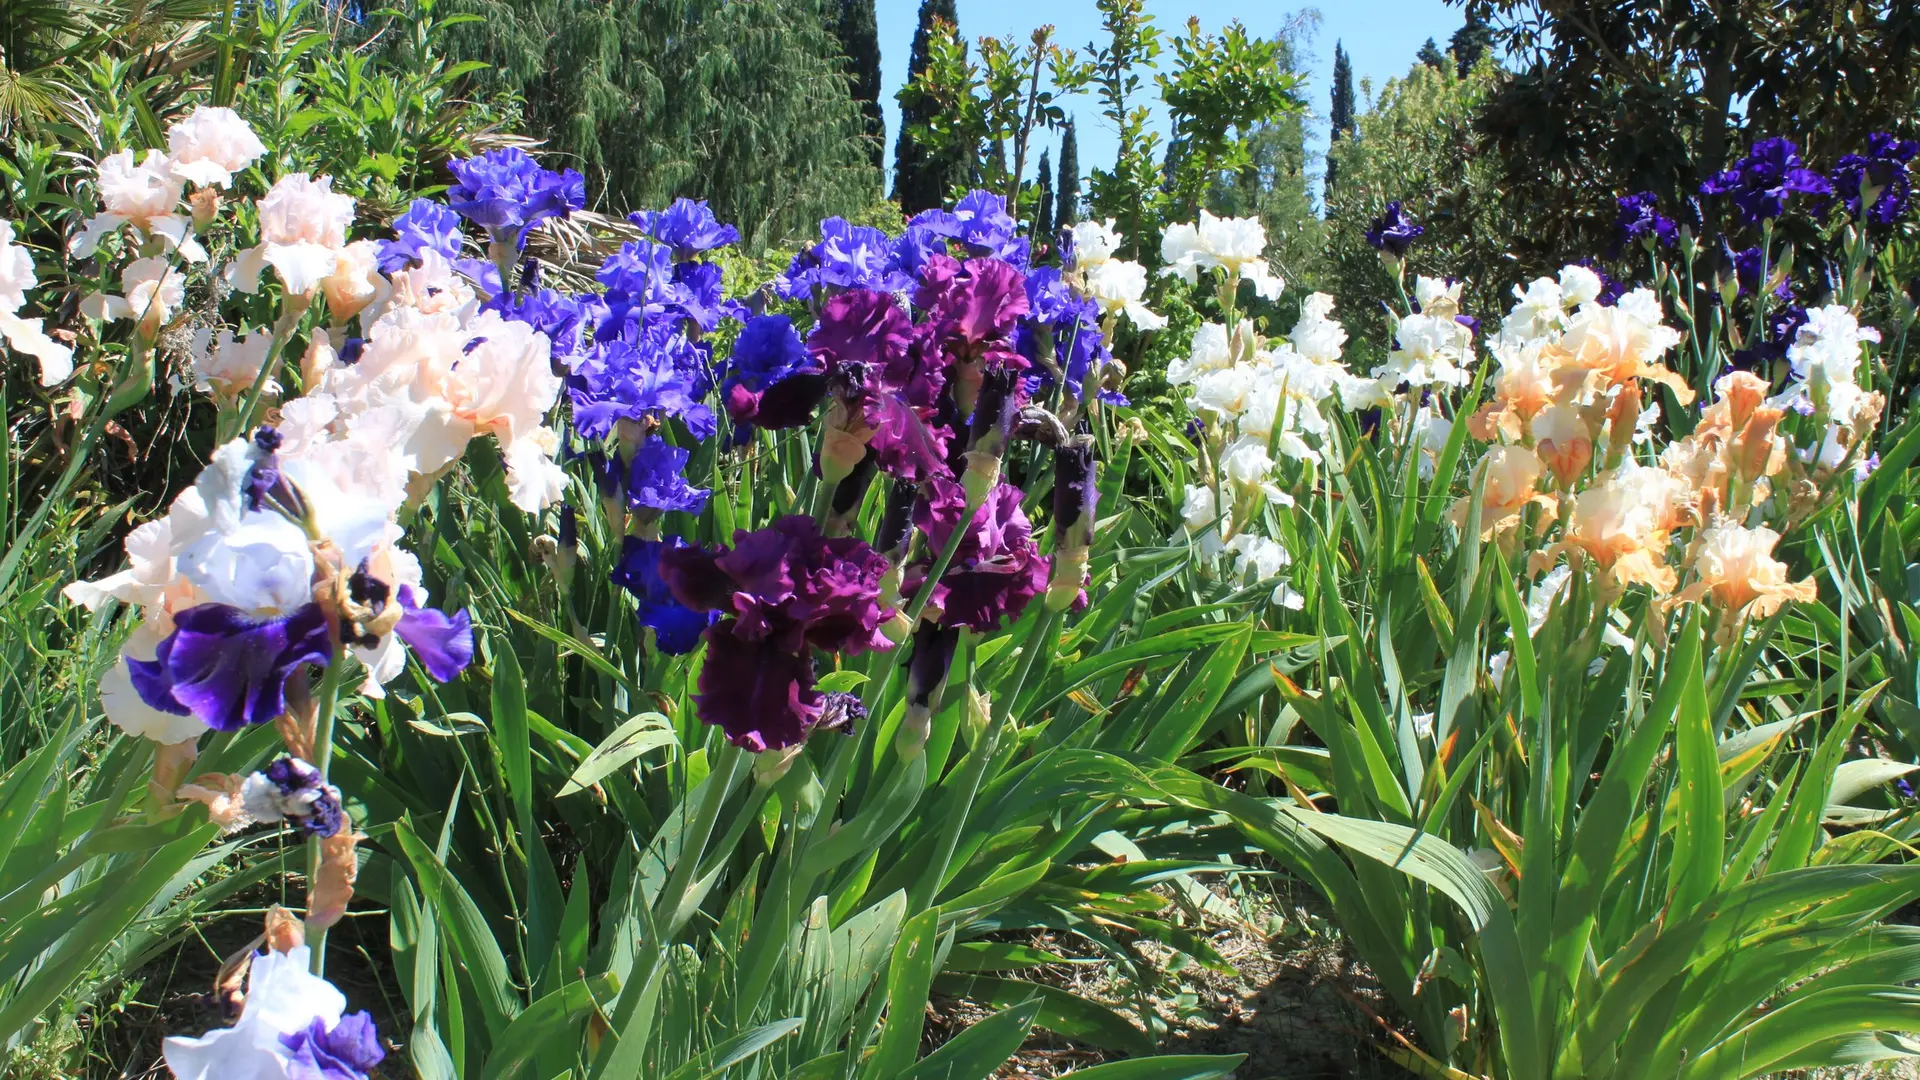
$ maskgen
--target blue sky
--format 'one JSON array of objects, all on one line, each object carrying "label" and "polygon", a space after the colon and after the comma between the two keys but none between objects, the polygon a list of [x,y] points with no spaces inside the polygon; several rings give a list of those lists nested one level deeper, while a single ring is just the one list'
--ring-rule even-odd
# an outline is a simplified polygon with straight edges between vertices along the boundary
[{"label": "blue sky", "polygon": [[[1461,10],[1436,0],[1335,0],[1319,8],[1285,6],[1262,0],[1147,0],[1146,6],[1165,35],[1183,32],[1187,17],[1198,16],[1204,31],[1216,31],[1236,17],[1255,34],[1268,35],[1300,16],[1318,13],[1318,23],[1306,45],[1309,81],[1305,89],[1314,121],[1309,128],[1310,147],[1324,148],[1334,43],[1341,41],[1351,57],[1355,79],[1369,78],[1375,87],[1407,71],[1424,40],[1432,36],[1442,48],[1464,19]],[[1061,43],[1078,48],[1104,38],[1094,0],[957,0],[960,31],[969,38],[1012,35],[1023,42],[1036,25],[1051,22]],[[877,7],[887,125],[888,164],[899,128],[895,94],[904,82],[919,5],[918,0],[878,0]],[[1118,138],[1090,96],[1068,100],[1067,110],[1077,117],[1081,169],[1112,165]],[[1058,147],[1050,132],[1040,145]],[[1163,62],[1171,59],[1171,49],[1163,53]]]}]

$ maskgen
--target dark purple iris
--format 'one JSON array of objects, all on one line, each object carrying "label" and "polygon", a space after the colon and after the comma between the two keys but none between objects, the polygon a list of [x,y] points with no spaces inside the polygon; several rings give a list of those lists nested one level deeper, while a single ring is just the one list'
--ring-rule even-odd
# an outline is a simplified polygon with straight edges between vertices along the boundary
[{"label": "dark purple iris", "polygon": [[232,731],[250,724],[269,723],[286,711],[285,687],[305,663],[325,668],[332,659],[332,643],[326,618],[318,605],[309,603],[285,617],[257,619],[225,604],[206,604],[180,611],[174,618],[174,631],[159,644],[154,661],[127,660],[134,689],[148,706],[173,715],[192,715],[215,730]]},{"label": "dark purple iris", "polygon": [[[1909,165],[1920,152],[1920,142],[1898,139],[1888,132],[1870,134],[1866,154],[1847,154],[1840,158],[1829,179],[1833,192],[1837,195],[1849,214],[1857,219],[1865,218],[1880,224],[1891,224],[1906,215],[1911,191]],[[1876,195],[1863,214],[1862,208],[1864,189],[1872,189]]]},{"label": "dark purple iris", "polygon": [[1657,196],[1651,190],[1620,197],[1616,200],[1618,211],[1614,225],[1615,235],[1608,257],[1616,259],[1627,246],[1650,239],[1663,247],[1669,247],[1676,241],[1678,233],[1676,222],[1657,211]]},{"label": "dark purple iris", "polygon": [[684,468],[690,456],[688,451],[672,445],[657,435],[651,435],[635,449],[626,485],[629,507],[697,514],[705,507],[710,494],[709,489],[691,487],[684,475]]},{"label": "dark purple iris", "polygon": [[934,698],[948,675],[957,646],[960,632],[958,627],[923,622],[912,635],[913,652],[908,662],[908,683],[907,700],[910,707],[924,710],[932,708]]},{"label": "dark purple iris", "polygon": [[315,766],[297,758],[283,756],[270,764],[263,774],[273,787],[273,803],[284,818],[303,834],[311,837],[326,838],[338,834],[344,822],[344,813],[337,790],[327,783]]},{"label": "dark purple iris", "polygon": [[676,261],[687,261],[707,251],[738,243],[740,239],[738,231],[734,226],[719,222],[706,201],[678,198],[667,209],[659,211],[640,211],[629,215],[629,220],[654,240],[670,248]]},{"label": "dark purple iris", "polygon": [[1087,547],[1091,545],[1098,500],[1095,442],[1090,436],[1083,435],[1056,448],[1053,500],[1053,526],[1056,549],[1071,547]]},{"label": "dark purple iris", "polygon": [[1774,137],[1755,144],[1745,159],[1703,183],[1700,190],[1704,194],[1725,196],[1735,208],[1742,224],[1756,224],[1778,217],[1785,212],[1787,200],[1793,195],[1829,195],[1832,190],[1826,178],[1804,166],[1795,143],[1784,137]]},{"label": "dark purple iris", "polygon": [[288,1080],[368,1080],[374,1069],[385,1059],[385,1051],[380,1046],[374,1022],[369,1013],[362,1011],[344,1017],[329,1030],[323,1019],[316,1017],[307,1029],[281,1036],[281,1043],[292,1053],[287,1065]]},{"label": "dark purple iris", "polygon": [[668,655],[685,655],[698,646],[701,633],[719,618],[716,612],[695,612],[677,601],[660,572],[661,551],[687,546],[678,538],[656,541],[627,536],[622,538],[622,553],[612,572],[611,580],[635,598],[638,606],[637,617],[640,624],[655,631],[657,648]]},{"label": "dark purple iris", "polygon": [[827,369],[823,388],[841,399],[849,411],[856,410],[873,433],[868,441],[883,471],[909,481],[944,472],[948,432],[934,421],[945,378],[940,358],[919,346],[909,319],[888,294],[856,288],[828,299],[806,344]]},{"label": "dark purple iris", "polygon": [[1400,201],[1387,202],[1383,213],[1371,223],[1365,237],[1367,243],[1372,247],[1396,259],[1404,259],[1413,244],[1424,232],[1424,227],[1416,223],[1404,212]]},{"label": "dark purple iris", "polygon": [[[1743,295],[1758,292],[1764,284],[1761,277],[1765,262],[1763,249],[1758,245],[1735,251],[1722,239],[1722,259],[1733,272],[1738,282],[1739,293]],[[1783,301],[1792,301],[1793,293],[1790,282],[1784,279],[1773,290],[1775,297]]]},{"label": "dark purple iris", "polygon": [[409,267],[421,265],[424,252],[434,251],[451,261],[459,255],[462,241],[460,217],[453,209],[429,199],[421,198],[412,201],[407,211],[393,221],[394,239],[381,242],[377,257],[377,266],[382,273],[393,274]]},{"label": "dark purple iris", "polygon": [[914,304],[928,312],[927,332],[950,363],[979,359],[989,366],[1007,365],[1024,369],[1026,362],[1013,348],[1010,337],[1016,324],[1028,312],[1030,303],[1023,273],[1000,259],[974,258],[962,263],[945,256],[937,256],[923,269]]},{"label": "dark purple iris", "polygon": [[823,536],[812,518],[796,514],[755,532],[736,531],[733,548],[666,548],[659,555],[659,573],[678,602],[696,612],[716,612],[726,616],[705,631],[708,651],[695,704],[703,722],[720,725],[735,744],[756,751],[794,745],[821,719],[825,697],[814,688],[812,648],[849,655],[892,646],[878,628],[892,613],[880,607],[880,584],[891,564],[859,539]]},{"label": "dark purple iris", "polygon": [[[946,626],[964,626],[985,634],[1020,616],[1029,602],[1046,588],[1050,570],[1049,560],[1039,554],[1029,522],[1021,508],[1022,491],[1004,482],[988,494],[983,505],[974,513],[947,572],[935,587],[930,605],[941,610],[940,623]],[[925,534],[930,552],[942,551],[965,513],[966,495],[959,483],[935,477],[924,484],[924,494],[914,513],[914,524]],[[931,557],[909,566],[903,582],[904,595],[915,595],[931,569]]]},{"label": "dark purple iris", "polygon": [[449,205],[462,216],[487,229],[499,241],[511,235],[517,248],[524,249],[527,232],[549,217],[563,217],[585,206],[584,178],[572,168],[557,172],[545,169],[517,146],[487,152],[479,157],[452,162],[449,166],[457,181],[448,191]]}]

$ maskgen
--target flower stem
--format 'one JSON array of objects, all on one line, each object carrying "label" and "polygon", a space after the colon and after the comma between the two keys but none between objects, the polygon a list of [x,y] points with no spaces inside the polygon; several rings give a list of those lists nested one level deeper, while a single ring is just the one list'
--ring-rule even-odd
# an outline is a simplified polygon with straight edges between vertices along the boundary
[{"label": "flower stem", "polygon": [[[316,703],[315,724],[311,748],[311,764],[317,769],[324,785],[328,776],[337,707],[345,657],[337,655],[323,672]],[[312,972],[316,975],[324,975],[325,945],[328,927],[309,927]],[[309,896],[319,879],[322,860],[321,839],[309,838],[309,869],[308,882]]]},{"label": "flower stem", "polygon": [[241,436],[253,428],[264,392],[283,349],[302,320],[307,307],[306,303],[289,300],[287,309],[276,323],[262,364],[253,383],[249,388],[238,414],[239,422],[238,430],[223,433],[226,438]]}]

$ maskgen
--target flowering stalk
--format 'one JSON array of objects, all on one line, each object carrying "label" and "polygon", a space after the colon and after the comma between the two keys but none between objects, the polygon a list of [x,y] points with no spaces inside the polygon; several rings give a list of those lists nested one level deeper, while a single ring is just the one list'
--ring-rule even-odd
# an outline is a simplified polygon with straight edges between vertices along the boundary
[{"label": "flowering stalk", "polygon": [[270,383],[270,374],[279,360],[281,352],[299,326],[310,304],[310,297],[290,295],[286,297],[286,308],[276,322],[263,360],[237,414],[238,422],[232,429],[220,433],[221,442],[254,428],[265,388]]},{"label": "flowering stalk", "polygon": [[[322,785],[327,782],[342,672],[345,666],[342,656],[337,655],[324,670],[320,683],[311,741],[309,762],[318,770]],[[311,972],[317,976],[324,976],[325,947],[328,925],[315,924],[309,927],[311,947]],[[309,838],[309,894],[320,877],[323,862],[322,839],[317,836]]]}]

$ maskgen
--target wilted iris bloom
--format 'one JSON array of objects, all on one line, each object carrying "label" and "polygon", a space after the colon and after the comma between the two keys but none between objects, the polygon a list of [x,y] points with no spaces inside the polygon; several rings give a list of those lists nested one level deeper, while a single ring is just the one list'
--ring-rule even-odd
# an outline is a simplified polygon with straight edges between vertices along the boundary
[{"label": "wilted iris bloom", "polygon": [[449,205],[462,216],[488,230],[497,243],[510,239],[517,250],[524,249],[527,233],[546,218],[563,217],[585,206],[584,178],[572,168],[557,172],[545,169],[519,147],[508,147],[449,164],[457,182],[448,191]]}]

